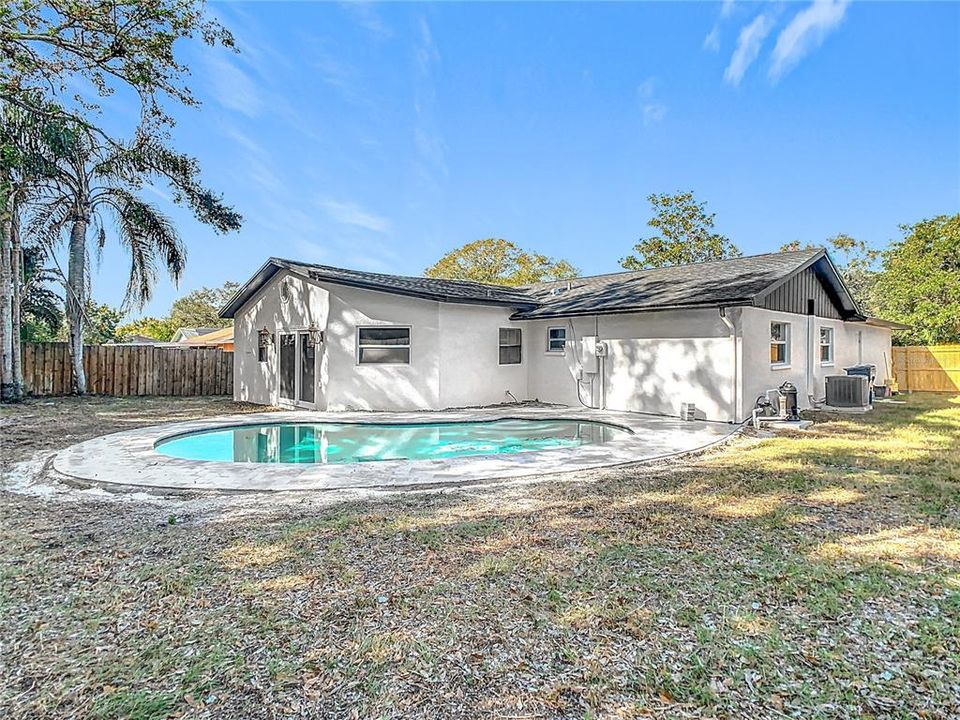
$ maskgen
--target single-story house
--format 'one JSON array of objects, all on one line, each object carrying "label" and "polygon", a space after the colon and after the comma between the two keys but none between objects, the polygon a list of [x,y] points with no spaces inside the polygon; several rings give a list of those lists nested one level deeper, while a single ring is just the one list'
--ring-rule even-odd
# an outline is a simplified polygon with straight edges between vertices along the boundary
[{"label": "single-story house", "polygon": [[214,328],[198,327],[194,328],[190,327],[181,327],[176,330],[170,341],[170,342],[179,343],[216,331],[219,328]]},{"label": "single-story house", "polygon": [[232,351],[234,350],[234,334],[233,327],[232,326],[187,338],[181,341],[182,344],[192,348],[211,348]]},{"label": "single-story house", "polygon": [[257,403],[328,410],[406,410],[474,406],[529,399],[569,405],[679,415],[683,403],[695,403],[700,418],[733,422],[748,418],[758,396],[788,380],[798,386],[801,408],[824,396],[824,378],[857,363],[875,363],[880,379],[889,375],[892,324],[864,316],[825,250],[803,250],[542,283],[516,288],[461,281],[372,273],[270,258],[221,310],[221,316],[235,320],[235,399]]}]

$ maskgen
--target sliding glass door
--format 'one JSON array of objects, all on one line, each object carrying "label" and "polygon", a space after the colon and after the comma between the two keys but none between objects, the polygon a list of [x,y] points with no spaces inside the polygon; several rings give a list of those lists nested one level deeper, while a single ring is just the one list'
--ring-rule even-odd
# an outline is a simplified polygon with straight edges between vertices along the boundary
[{"label": "sliding glass door", "polygon": [[317,346],[309,332],[299,331],[279,334],[279,401],[294,404],[315,405],[317,392],[316,383],[316,366]]},{"label": "sliding glass door", "polygon": [[304,403],[315,404],[315,378],[316,374],[315,361],[315,345],[311,338],[310,333],[303,332],[298,335],[300,350],[300,369],[299,400]]},{"label": "sliding glass door", "polygon": [[281,400],[293,401],[295,397],[296,377],[296,334],[280,334],[279,349],[279,396]]}]

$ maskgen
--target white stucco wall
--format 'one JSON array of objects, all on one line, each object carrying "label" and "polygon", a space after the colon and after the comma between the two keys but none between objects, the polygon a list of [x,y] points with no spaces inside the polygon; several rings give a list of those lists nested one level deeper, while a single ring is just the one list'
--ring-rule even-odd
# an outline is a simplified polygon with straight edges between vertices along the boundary
[{"label": "white stucco wall", "polygon": [[[298,276],[283,271],[278,273],[245,304],[234,318],[235,334],[234,365],[234,399],[263,404],[276,404],[278,400],[278,356],[275,345],[271,346],[267,362],[258,362],[258,331],[264,327],[275,333],[307,329],[313,321],[321,328],[326,325],[329,306],[328,293],[322,288]],[[323,378],[327,370],[327,360],[320,348],[317,354],[317,378]],[[279,290],[280,283],[286,283],[290,291],[288,300],[282,302]],[[324,407],[325,403],[322,393],[317,396],[318,407]],[[324,384],[320,383],[319,393]]]},{"label": "white stucco wall", "polygon": [[[439,303],[344,286],[320,283],[330,294],[330,311],[326,332],[325,350],[330,365],[326,393],[328,410],[397,410],[440,408],[440,364]],[[357,327],[378,325],[411,327],[410,364],[359,364],[357,352]]]},{"label": "white stucco wall", "polygon": [[[862,362],[876,364],[879,383],[888,373],[884,366],[889,367],[891,352],[891,332],[887,329],[867,325],[862,322],[851,322],[773,311],[757,308],[744,308],[742,316],[744,358],[743,391],[744,409],[748,415],[757,397],[789,380],[798,387],[800,408],[810,407],[809,396],[823,400],[826,375],[844,375],[844,367]],[[772,367],[770,360],[770,323],[774,321],[790,323],[791,346],[789,367]],[[826,365],[820,362],[819,349],[820,326],[834,328],[834,362]]]},{"label": "white stucco wall", "polygon": [[[235,399],[266,404],[278,404],[278,358],[276,346],[271,347],[268,362],[257,362],[257,331],[265,326],[273,332],[303,330],[313,323],[325,333],[325,342],[317,349],[317,410],[417,410],[509,401],[508,390],[520,400],[527,398],[527,357],[521,364],[500,366],[498,345],[499,327],[524,327],[509,320],[512,309],[445,303],[308,280],[283,272],[276,275],[236,314]],[[359,364],[357,353],[357,327],[380,325],[411,328],[410,364]],[[285,302],[280,300],[279,283],[288,282],[291,297]]]},{"label": "white stucco wall", "polygon": [[734,341],[716,309],[612,315],[525,323],[529,329],[527,347],[530,366],[528,389],[530,396],[544,401],[578,405],[574,376],[575,364],[570,356],[547,353],[546,334],[549,327],[566,326],[568,341],[578,341],[586,335],[596,335],[607,343],[611,354],[604,360],[602,376],[586,374],[580,388],[582,402],[614,409],[679,415],[681,403],[694,402],[705,418],[725,421],[733,419],[734,366],[735,360]]},{"label": "white stucco wall", "polygon": [[[510,309],[484,306],[441,303],[439,307],[440,337],[440,407],[459,407],[473,405],[486,405],[510,401],[507,391],[520,401],[528,397],[529,358],[526,345],[527,324],[509,321]],[[499,365],[499,329],[503,327],[521,328],[522,360],[520,364]]]},{"label": "white stucco wall", "polygon": [[[277,353],[274,345],[266,363],[257,362],[257,331],[265,326],[273,332],[304,330],[313,322],[325,332],[325,342],[317,349],[317,409],[397,410],[432,409],[504,402],[512,397],[579,406],[574,355],[547,353],[547,327],[565,326],[570,347],[584,336],[598,335],[611,350],[597,374],[585,374],[580,385],[582,402],[611,409],[679,415],[681,403],[694,402],[705,419],[731,421],[747,418],[758,395],[789,380],[799,387],[801,407],[809,407],[808,395],[823,398],[825,375],[843,374],[843,367],[859,362],[875,363],[882,381],[890,355],[890,330],[866,325],[753,308],[729,309],[726,316],[735,326],[734,338],[716,309],[657,312],[523,322],[510,322],[508,308],[444,303],[307,280],[284,272],[279,273],[244,306],[235,318],[235,399],[267,404],[278,403]],[[411,363],[402,365],[359,365],[357,355],[357,327],[371,325],[398,325],[411,327]],[[773,319],[791,324],[790,367],[773,368],[769,358],[770,323]],[[500,327],[518,327],[522,330],[523,356],[521,365],[499,365],[498,337]],[[819,360],[819,327],[834,328],[834,364],[826,367]],[[279,282],[289,284],[289,300],[280,301]]]}]

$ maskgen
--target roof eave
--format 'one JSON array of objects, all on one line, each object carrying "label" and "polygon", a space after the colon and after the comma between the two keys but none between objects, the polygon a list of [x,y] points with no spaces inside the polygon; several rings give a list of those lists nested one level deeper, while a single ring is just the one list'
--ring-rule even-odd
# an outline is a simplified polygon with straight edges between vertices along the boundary
[{"label": "roof eave", "polygon": [[880,327],[892,330],[899,330],[901,331],[913,329],[910,325],[905,324],[894,321],[884,320],[885,319],[870,316],[866,316],[863,321],[868,325],[876,327]]},{"label": "roof eave", "polygon": [[371,291],[448,303],[503,307],[529,310],[538,307],[538,303],[534,301],[524,302],[517,300],[490,298],[467,298],[440,293],[420,292],[402,288],[388,288],[378,285],[331,276],[320,271],[314,270],[305,273],[298,270],[295,264],[280,258],[270,257],[218,312],[219,317],[232,319],[240,308],[265,284],[280,270],[284,269],[300,277],[317,282],[322,282]]},{"label": "roof eave", "polygon": [[256,292],[285,265],[284,261],[272,256],[258,269],[244,285],[240,287],[230,300],[218,311],[218,317],[229,319],[233,319],[236,313],[247,301]]},{"label": "roof eave", "polygon": [[668,304],[651,307],[631,306],[627,307],[596,310],[560,311],[548,313],[539,313],[531,317],[522,317],[523,312],[518,312],[511,316],[511,320],[528,321],[574,317],[585,317],[603,315],[634,314],[674,310],[697,309],[705,309],[725,307],[738,307],[751,305],[751,298],[740,298],[720,302],[673,304]]},{"label": "roof eave", "polygon": [[309,279],[316,281],[388,294],[393,295],[398,295],[455,304],[463,304],[521,308],[535,308],[539,305],[534,302],[523,302],[516,300],[489,298],[467,298],[439,293],[434,293],[393,287],[387,288],[379,285],[330,276],[318,271],[310,271]]}]

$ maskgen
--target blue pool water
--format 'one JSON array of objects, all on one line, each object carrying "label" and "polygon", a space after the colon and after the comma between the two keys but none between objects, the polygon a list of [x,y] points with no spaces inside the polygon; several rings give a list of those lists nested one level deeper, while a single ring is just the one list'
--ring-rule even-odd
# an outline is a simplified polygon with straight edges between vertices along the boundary
[{"label": "blue pool water", "polygon": [[509,419],[483,422],[404,424],[311,424],[303,423],[242,426],[197,432],[161,441],[154,448],[161,454],[186,459],[227,462],[335,464],[404,459],[434,459],[503,454],[601,444],[629,435],[630,431],[606,424],[571,420],[529,420]]}]

